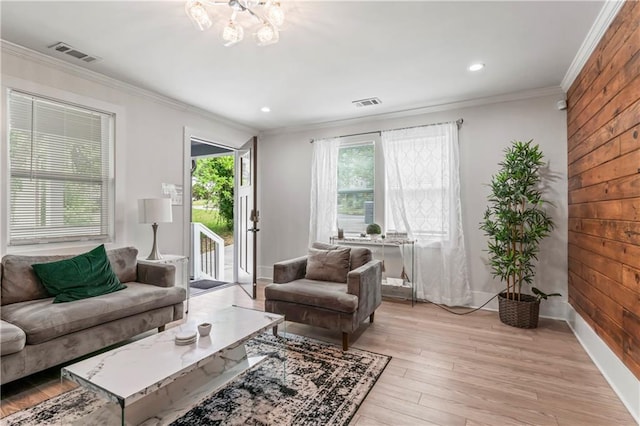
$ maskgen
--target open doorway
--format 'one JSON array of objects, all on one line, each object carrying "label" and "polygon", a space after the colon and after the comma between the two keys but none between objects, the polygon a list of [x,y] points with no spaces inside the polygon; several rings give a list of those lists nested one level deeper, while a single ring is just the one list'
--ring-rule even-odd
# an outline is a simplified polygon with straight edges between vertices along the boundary
[{"label": "open doorway", "polygon": [[234,201],[235,171],[235,150],[204,140],[192,137],[190,141],[191,169],[191,182],[190,234],[191,238],[190,251],[190,290],[192,296],[203,293],[236,281],[234,259]]},{"label": "open doorway", "polygon": [[[184,229],[185,233],[183,251],[189,255],[189,268],[192,281],[203,279],[213,282],[203,284],[206,292],[229,283],[238,284],[252,299],[257,297],[256,274],[256,260],[259,213],[256,206],[257,190],[256,155],[257,151],[257,138],[253,137],[240,147],[234,148],[215,142],[210,138],[198,135],[191,129],[185,127],[184,142]],[[234,184],[231,189],[229,177],[232,171]],[[229,211],[234,213],[231,221]],[[197,288],[192,294],[200,292]],[[223,180],[216,180],[222,176]]]}]

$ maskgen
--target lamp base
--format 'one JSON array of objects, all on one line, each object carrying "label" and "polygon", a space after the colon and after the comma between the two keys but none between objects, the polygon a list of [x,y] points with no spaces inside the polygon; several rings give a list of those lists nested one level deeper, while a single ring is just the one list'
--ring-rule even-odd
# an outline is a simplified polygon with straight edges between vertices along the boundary
[{"label": "lamp base", "polygon": [[157,230],[158,226],[157,222],[152,224],[153,234],[153,243],[152,250],[150,254],[146,259],[149,260],[160,260],[163,258],[158,249],[157,242]]}]

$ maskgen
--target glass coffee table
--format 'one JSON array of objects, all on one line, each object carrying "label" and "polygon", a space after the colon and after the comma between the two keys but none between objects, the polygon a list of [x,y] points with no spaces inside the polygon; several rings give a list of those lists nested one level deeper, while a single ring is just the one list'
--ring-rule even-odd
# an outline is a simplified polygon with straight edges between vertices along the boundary
[{"label": "glass coffee table", "polygon": [[245,342],[270,329],[284,323],[284,316],[233,306],[211,312],[205,320],[213,325],[208,337],[199,337],[195,343],[184,346],[175,345],[174,339],[176,334],[189,330],[197,331],[195,323],[190,322],[62,368],[61,377],[71,380],[113,402],[81,419],[80,424],[156,425],[169,423],[178,418],[236,377],[265,360],[266,356],[247,357]]}]

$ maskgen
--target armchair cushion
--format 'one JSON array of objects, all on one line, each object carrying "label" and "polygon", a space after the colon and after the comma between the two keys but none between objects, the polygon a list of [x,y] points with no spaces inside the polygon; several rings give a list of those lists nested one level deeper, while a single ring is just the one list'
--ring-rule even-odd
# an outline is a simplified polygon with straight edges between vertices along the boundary
[{"label": "armchair cushion", "polygon": [[354,313],[358,306],[358,297],[347,293],[347,285],[342,283],[319,281],[305,279],[301,279],[289,283],[281,284],[273,284],[265,287],[265,300],[288,302],[304,306],[311,306],[339,312],[350,313]]},{"label": "armchair cushion", "polygon": [[[372,253],[370,249],[362,247],[350,247],[350,270],[356,269],[372,260]],[[344,248],[346,247],[338,245],[333,245],[320,242],[314,242],[312,246],[313,248],[327,250],[334,250]]]},{"label": "armchair cushion", "polygon": [[310,247],[307,262],[305,279],[343,283],[347,283],[347,275],[349,271],[350,261],[350,248],[343,248],[332,250],[324,250],[312,248]]}]

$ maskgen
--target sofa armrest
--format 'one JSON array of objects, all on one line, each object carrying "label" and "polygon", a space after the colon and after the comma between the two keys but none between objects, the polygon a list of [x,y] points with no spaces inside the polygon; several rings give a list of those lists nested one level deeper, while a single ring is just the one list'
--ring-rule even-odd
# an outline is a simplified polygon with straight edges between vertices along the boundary
[{"label": "sofa armrest", "polygon": [[153,285],[161,287],[170,287],[175,286],[175,275],[176,267],[171,264],[155,264],[137,263],[137,281],[141,283]]},{"label": "sofa armrest", "polygon": [[374,311],[381,301],[382,262],[379,260],[372,260],[367,263],[349,272],[347,276],[347,293],[358,296],[358,310],[364,309]]},{"label": "sofa armrest", "polygon": [[304,278],[306,274],[307,256],[304,256],[292,259],[275,263],[273,270],[273,283],[285,283]]}]

